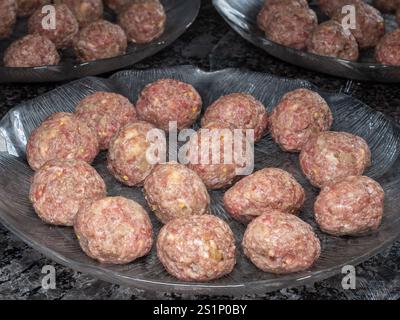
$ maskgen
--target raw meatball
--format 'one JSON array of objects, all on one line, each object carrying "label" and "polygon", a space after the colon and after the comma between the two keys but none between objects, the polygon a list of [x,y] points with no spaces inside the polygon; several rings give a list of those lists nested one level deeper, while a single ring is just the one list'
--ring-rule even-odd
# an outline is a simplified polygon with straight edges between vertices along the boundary
[{"label": "raw meatball", "polygon": [[62,112],[53,114],[49,117],[37,128],[33,131],[29,138],[26,149],[28,163],[33,170],[37,170],[48,161],[54,159],[69,159],[82,160],[86,162],[91,163],[98,153],[99,149],[95,133],[83,122],[79,120],[76,116],[70,113]]},{"label": "raw meatball", "polygon": [[307,44],[307,51],[314,54],[325,56],[334,57],[346,60],[357,61],[359,56],[359,50],[357,41],[351,32],[347,32],[340,23],[330,20],[319,25],[314,31]]},{"label": "raw meatball", "polygon": [[115,12],[117,13],[121,12],[121,9],[125,7],[127,5],[133,1],[134,0],[106,0],[104,1],[107,6]]},{"label": "raw meatball", "polygon": [[118,23],[125,31],[128,37],[128,39],[135,43],[143,44],[148,43],[161,36],[165,30],[166,16],[163,5],[157,0],[135,0],[134,2],[123,8],[118,17]]},{"label": "raw meatball", "polygon": [[271,134],[274,139],[281,147],[284,151],[295,152],[299,152],[310,137],[320,132],[329,130],[333,121],[333,117],[330,108],[324,99],[317,93],[307,89],[298,89],[285,94],[271,114]]},{"label": "raw meatball", "polygon": [[17,2],[17,6],[18,10],[17,11],[18,17],[27,17],[34,13],[35,10],[41,7],[46,4],[50,4],[51,0],[16,0]]},{"label": "raw meatball", "polygon": [[144,180],[150,173],[154,166],[155,165],[147,160],[146,152],[151,145],[147,138],[148,131],[157,130],[153,125],[143,121],[138,121],[128,124],[121,128],[118,132],[112,139],[109,146],[108,155],[108,169],[116,179],[129,186],[133,186],[142,185]]},{"label": "raw meatball", "polygon": [[224,194],[224,206],[226,210],[233,218],[244,223],[248,223],[258,216],[266,212],[276,210],[290,214],[297,214],[304,202],[305,198],[305,193],[302,187],[291,174],[283,170],[275,168],[266,168],[256,172],[249,176],[244,178],[238,182]]},{"label": "raw meatball", "polygon": [[90,24],[82,29],[80,31],[74,41],[73,45],[76,56],[82,62],[91,61],[110,58],[125,54],[127,47],[127,38],[122,28],[115,24],[104,20],[100,20]]},{"label": "raw meatball", "polygon": [[102,19],[103,13],[103,4],[102,0],[55,0],[55,4],[63,4],[67,5],[69,9],[73,12],[80,26],[83,27],[95,21]]},{"label": "raw meatball", "polygon": [[228,224],[216,216],[208,215],[202,215],[200,216],[193,216],[183,219],[176,219],[171,221],[162,228],[157,239],[157,254],[159,259],[169,273],[180,280],[189,281],[207,281],[219,278],[230,273],[233,269],[236,262],[235,250],[235,242],[233,234]]},{"label": "raw meatball", "polygon": [[164,224],[176,218],[185,218],[190,216],[206,214],[208,211],[210,200],[206,187],[199,176],[193,171],[180,163],[172,163],[158,164],[144,181],[144,191],[147,202],[159,220]]},{"label": "raw meatball", "polygon": [[176,121],[178,130],[190,127],[197,119],[201,111],[202,105],[202,101],[198,92],[189,84],[170,79],[162,79],[147,85],[140,94],[137,104],[137,110],[139,118],[149,122],[166,131],[169,129],[169,122]]},{"label": "raw meatball", "polygon": [[302,7],[305,8],[309,8],[307,0],[269,0],[265,1],[264,5],[257,17],[257,23],[260,29],[264,31],[266,30],[266,26],[268,25],[270,17],[272,16],[275,11],[280,10],[287,10],[287,6],[292,6],[298,8]]},{"label": "raw meatball", "polygon": [[10,36],[14,28],[16,22],[17,14],[17,5],[16,0],[0,0],[0,39],[2,39],[6,38]]},{"label": "raw meatball", "polygon": [[153,241],[152,238],[152,225],[147,213],[139,204],[132,200],[121,197],[107,197],[80,208],[75,221],[74,228],[82,250],[90,257],[103,263],[112,264],[124,264],[132,262],[138,258],[146,255],[151,249]]},{"label": "raw meatball", "polygon": [[381,186],[375,181],[370,178],[363,176],[350,176],[335,184],[323,188],[315,203],[314,209],[316,220],[322,230],[327,233],[338,236],[351,235],[358,235],[378,228],[381,222],[384,208],[384,192]]},{"label": "raw meatball", "polygon": [[7,67],[33,67],[51,65],[57,65],[60,61],[60,57],[54,44],[48,39],[39,35],[28,35],[18,40],[17,40],[10,45],[5,52],[4,57],[4,65]]},{"label": "raw meatball", "polygon": [[260,269],[266,272],[277,274],[285,274],[302,271],[306,270],[312,266],[319,257],[321,249],[319,240],[314,233],[310,225],[295,216],[277,211],[274,211],[263,214],[252,221],[248,226],[244,235],[242,245],[245,255]]},{"label": "raw meatball", "polygon": [[[191,136],[189,142],[185,145],[187,152],[188,167],[197,173],[203,181],[208,189],[214,190],[224,188],[229,186],[236,180],[238,176],[244,175],[248,168],[253,168],[254,160],[254,155],[252,146],[244,135],[241,140],[234,136],[233,130],[227,128],[221,129],[221,124],[210,123],[209,125],[201,129]],[[228,150],[225,156],[224,149]],[[235,145],[231,142],[237,140]]]},{"label": "raw meatball", "polygon": [[368,146],[364,139],[349,133],[341,132],[324,132],[311,138],[304,146],[300,154],[300,164],[303,172],[313,185],[320,188],[329,184],[340,180],[348,176],[355,175],[361,175],[370,164],[371,160],[371,154]]},{"label": "raw meatball", "polygon": [[136,111],[133,105],[128,99],[121,95],[115,93],[105,92],[97,92],[88,96],[81,101],[76,108],[75,113],[77,117],[88,125],[97,135],[100,149],[107,150],[111,139],[118,130],[125,125],[136,120]]},{"label": "raw meatball", "polygon": [[268,115],[264,106],[251,95],[243,93],[233,93],[220,98],[207,108],[201,122],[203,127],[212,122],[217,122],[226,124],[226,127],[233,129],[254,129],[254,137],[255,141],[260,140],[266,133],[268,125]]},{"label": "raw meatball", "polygon": [[80,160],[51,160],[41,167],[35,174],[30,188],[30,192],[29,196],[35,211],[41,219],[48,223],[56,225],[72,226],[76,215],[81,206],[106,196],[106,187],[104,181],[94,168],[85,162]]},{"label": "raw meatball", "polygon": [[374,3],[373,3],[376,8],[383,12],[392,12],[396,11],[396,9],[400,7],[400,0],[374,0]]},{"label": "raw meatball", "polygon": [[[360,49],[364,49],[368,48],[375,47],[385,32],[385,26],[384,19],[379,11],[366,3],[361,2],[355,5],[356,17],[356,29],[349,29],[356,39],[359,45]],[[343,19],[347,14],[342,14],[340,7],[333,15],[332,19],[341,23]]]},{"label": "raw meatball", "polygon": [[63,4],[58,5],[54,5],[55,11],[55,29],[44,29],[42,24],[44,19],[49,13],[42,13],[42,8],[37,9],[29,19],[28,22],[28,32],[31,34],[39,34],[48,38],[53,41],[57,48],[64,49],[72,45],[72,41],[75,36],[78,32],[79,26],[77,21],[74,15],[68,7]]},{"label": "raw meatball", "polygon": [[375,50],[375,58],[378,63],[389,65],[400,65],[400,29],[397,29],[394,31],[386,34],[380,41],[377,46]]},{"label": "raw meatball", "polygon": [[330,17],[331,17],[338,8],[342,8],[343,6],[348,5],[356,4],[362,2],[362,0],[317,0],[317,3],[321,11],[326,15]]},{"label": "raw meatball", "polygon": [[306,43],[318,23],[316,13],[312,10],[307,8],[290,6],[285,9],[287,10],[278,10],[273,12],[269,22],[266,26],[265,31],[266,37],[270,40],[279,44],[297,49],[303,49],[306,47]]}]

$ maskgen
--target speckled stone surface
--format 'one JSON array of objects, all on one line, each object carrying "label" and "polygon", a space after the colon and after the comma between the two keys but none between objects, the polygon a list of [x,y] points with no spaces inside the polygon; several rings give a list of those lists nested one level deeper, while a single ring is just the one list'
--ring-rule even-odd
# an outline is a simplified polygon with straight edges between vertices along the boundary
[{"label": "speckled stone surface", "polygon": [[[306,287],[291,288],[256,296],[248,295],[240,297],[194,296],[148,292],[106,283],[57,264],[47,259],[0,226],[0,299],[204,299],[208,298],[219,299],[232,299],[236,298],[249,299],[400,299],[400,241],[384,252],[357,267],[357,290],[343,290],[341,284],[343,274]],[[284,77],[306,79],[324,89],[337,92],[341,91],[351,94],[367,103],[373,108],[382,112],[400,122],[400,86],[371,83],[361,83],[318,74],[287,64],[269,56],[261,50],[247,43],[234,33],[218,15],[209,1],[203,1],[201,12],[196,22],[178,41],[158,54],[134,66],[139,69],[188,64],[192,64],[207,70],[216,70],[228,67],[236,67],[265,72]],[[0,116],[4,115],[11,107],[20,102],[34,97],[54,88],[60,84],[13,84],[11,85],[0,85]],[[56,266],[57,286],[55,290],[45,290],[41,287],[42,267],[49,264]]]}]

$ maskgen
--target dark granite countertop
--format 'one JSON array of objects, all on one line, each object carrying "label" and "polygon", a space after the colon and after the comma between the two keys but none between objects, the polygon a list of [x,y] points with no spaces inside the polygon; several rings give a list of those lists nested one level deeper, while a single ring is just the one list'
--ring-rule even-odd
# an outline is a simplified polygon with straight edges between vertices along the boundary
[{"label": "dark granite countertop", "polygon": [[[209,1],[203,1],[202,9],[197,20],[187,33],[172,45],[156,55],[136,64],[135,68],[151,68],[187,64],[192,64],[207,70],[216,70],[228,67],[237,67],[274,74],[282,77],[307,79],[322,88],[333,91],[343,91],[356,97],[378,110],[400,122],[400,85],[389,85],[374,83],[364,83],[342,79],[315,73],[287,64],[269,56],[261,50],[249,44],[236,35],[218,15]],[[54,263],[26,245],[0,225],[0,299],[174,299],[193,298],[200,299],[207,298],[232,299],[235,297],[197,297],[164,293],[147,292],[104,282]],[[343,290],[341,284],[343,274],[305,287],[291,288],[256,296],[250,295],[235,298],[251,299],[255,298],[264,299],[400,299],[400,240],[392,247],[357,267],[357,290]],[[0,116],[4,115],[11,107],[24,100],[32,98],[54,88],[60,84],[20,84],[0,85]],[[57,288],[53,290],[45,290],[41,287],[42,267],[49,264],[55,266],[57,277]]]}]

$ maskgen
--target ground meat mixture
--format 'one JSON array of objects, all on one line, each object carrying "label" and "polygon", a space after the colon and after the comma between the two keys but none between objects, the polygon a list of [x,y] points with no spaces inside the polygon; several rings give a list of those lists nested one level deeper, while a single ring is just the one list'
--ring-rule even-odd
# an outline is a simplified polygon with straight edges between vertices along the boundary
[{"label": "ground meat mixture", "polygon": [[386,34],[380,41],[377,46],[375,50],[375,58],[378,63],[389,65],[400,65],[400,29],[397,29],[394,31]]},{"label": "ground meat mixture", "polygon": [[400,0],[374,0],[373,5],[378,9],[383,12],[392,12],[396,11],[396,9],[400,7]]},{"label": "ground meat mixture", "polygon": [[74,41],[73,45],[76,56],[82,62],[91,61],[110,58],[125,54],[127,47],[127,38],[122,28],[115,24],[104,20],[100,20],[90,24],[82,29],[80,31]]},{"label": "ground meat mixture", "polygon": [[52,65],[57,65],[60,61],[60,57],[53,42],[46,38],[39,35],[28,35],[12,43],[5,51],[3,60],[5,67],[34,67]]},{"label": "ground meat mixture", "polygon": [[269,20],[273,13],[274,12],[278,10],[287,10],[288,5],[289,6],[293,6],[298,8],[302,7],[305,8],[309,8],[307,0],[269,0],[265,1],[264,5],[257,17],[257,23],[260,29],[264,31],[266,30],[266,26],[267,26],[270,20]]},{"label": "ground meat mixture", "polygon": [[39,34],[48,38],[55,44],[57,48],[64,49],[72,45],[72,41],[75,36],[78,32],[79,26],[77,21],[73,13],[67,6],[63,4],[54,5],[55,11],[55,29],[43,29],[43,20],[49,13],[42,13],[42,8],[37,9],[32,15],[29,19],[28,24],[28,32],[31,34]]},{"label": "ground meat mixture", "polygon": [[118,23],[125,31],[128,37],[128,39],[135,43],[142,44],[149,43],[162,35],[165,29],[166,19],[166,14],[162,5],[159,0],[136,0],[124,8],[118,16]]},{"label": "ground meat mixture", "polygon": [[275,10],[271,16],[270,21],[265,27],[265,33],[267,38],[272,41],[282,45],[297,49],[303,49],[306,47],[306,43],[308,39],[317,25],[318,24],[317,17],[314,11],[310,9],[301,7],[290,6],[285,9],[287,10]]},{"label": "ground meat mixture", "polygon": [[81,247],[86,254],[102,263],[111,264],[124,264],[129,263],[149,253],[153,244],[152,235],[152,224],[146,211],[139,204],[132,200],[121,197],[107,197],[87,205],[81,207],[76,217],[74,228]]},{"label": "ground meat mixture", "polygon": [[136,111],[132,103],[128,99],[121,95],[109,92],[96,92],[83,99],[77,106],[75,112],[76,116],[90,127],[97,134],[100,150],[107,150],[111,139],[118,130],[125,125],[136,120]]},{"label": "ground meat mixture", "polygon": [[190,141],[185,145],[187,148],[188,167],[193,170],[201,177],[207,188],[212,190],[225,188],[234,183],[239,176],[252,173],[245,173],[250,167],[252,172],[254,162],[254,156],[253,147],[243,134],[241,138],[235,137],[233,130],[227,128],[221,129],[221,124],[210,123],[207,127],[201,129],[195,134],[190,137]]},{"label": "ground meat mixture", "polygon": [[121,12],[122,9],[127,5],[133,1],[134,0],[104,0],[104,3],[111,9],[115,12],[117,13]]},{"label": "ground meat mixture", "polygon": [[138,121],[128,124],[121,128],[118,132],[112,139],[109,146],[108,155],[108,169],[116,179],[129,186],[133,186],[142,185],[145,179],[150,173],[154,166],[155,165],[147,160],[146,152],[150,147],[151,144],[147,137],[149,131],[157,129],[149,123],[142,121]]},{"label": "ground meat mixture", "polygon": [[69,9],[73,12],[81,28],[93,22],[102,19],[103,15],[103,0],[55,0],[55,4],[63,4],[67,5]]},{"label": "ground meat mixture", "polygon": [[[385,26],[384,19],[379,11],[373,7],[365,3],[361,2],[355,5],[356,19],[356,29],[350,29],[351,33],[353,34],[357,41],[360,49],[365,49],[375,47],[385,32]],[[347,14],[343,14],[340,7],[333,15],[332,19],[342,24],[343,19]]]},{"label": "ground meat mixture", "polygon": [[244,223],[248,223],[256,217],[266,212],[276,210],[291,214],[297,214],[304,202],[305,198],[305,193],[302,187],[291,174],[283,170],[276,168],[266,168],[256,172],[249,176],[242,179],[226,192],[224,196],[224,206],[226,210],[233,218]]},{"label": "ground meat mixture", "polygon": [[139,118],[154,124],[158,128],[168,131],[170,122],[176,121],[178,130],[190,127],[196,120],[200,114],[202,106],[202,100],[198,92],[189,84],[171,79],[161,79],[146,86],[142,91],[137,102],[137,110]]},{"label": "ground meat mixture", "polygon": [[324,132],[311,138],[305,145],[300,154],[300,164],[303,172],[313,185],[320,188],[327,185],[343,179],[348,176],[357,175],[361,175],[370,164],[371,160],[371,154],[368,146],[364,139],[349,133],[341,132]]},{"label": "ground meat mixture", "polygon": [[34,13],[35,10],[46,4],[50,4],[52,0],[16,0],[18,9],[17,13],[19,17],[27,17]]},{"label": "ground meat mixture", "polygon": [[333,117],[330,108],[324,99],[316,92],[306,89],[297,89],[284,95],[279,103],[272,112],[270,120],[271,124],[270,128],[271,134],[274,139],[281,147],[284,151],[295,152],[299,152],[310,137],[320,132],[329,130],[333,121]]},{"label": "ground meat mixture", "polygon": [[162,228],[157,239],[157,254],[159,259],[169,273],[180,280],[187,281],[207,281],[219,278],[230,273],[233,269],[236,262],[235,251],[235,242],[233,234],[228,224],[216,216],[208,215],[202,215],[200,216],[193,216],[183,219],[176,219],[171,221]]},{"label": "ground meat mixture", "polygon": [[166,163],[157,165],[145,180],[144,185],[144,191],[146,199],[150,207],[157,217],[163,223],[167,223],[172,220],[178,218],[185,218],[189,216],[207,214],[210,203],[210,199],[206,187],[199,176],[193,171],[181,164],[175,163]]},{"label": "ground meat mixture", "polygon": [[14,28],[16,22],[17,14],[17,5],[16,0],[0,0],[0,39],[2,39],[6,38],[10,36]]},{"label": "ground meat mixture", "polygon": [[76,215],[81,206],[106,196],[106,187],[103,180],[93,167],[81,160],[51,160],[41,167],[34,175],[30,189],[29,197],[37,214],[41,219],[50,224],[68,226],[72,226]]},{"label": "ground meat mixture", "polygon": [[322,230],[327,233],[338,236],[351,235],[358,235],[378,228],[381,222],[384,209],[384,192],[381,186],[375,181],[370,178],[363,176],[350,176],[335,184],[323,188],[315,203],[314,209],[316,220]]},{"label": "ground meat mixture", "polygon": [[307,44],[307,51],[314,54],[325,56],[338,58],[351,61],[357,61],[359,56],[359,50],[357,41],[351,32],[345,30],[340,23],[330,20],[319,25],[314,31]]},{"label": "ground meat mixture", "polygon": [[201,122],[203,127],[212,122],[217,122],[226,124],[226,127],[233,129],[254,129],[254,137],[255,141],[260,140],[266,133],[268,125],[268,115],[263,104],[250,95],[245,93],[233,93],[220,98],[208,107]]},{"label": "ground meat mixture", "polygon": [[33,170],[37,170],[46,162],[53,159],[69,159],[82,160],[90,164],[99,152],[98,143],[95,133],[83,122],[79,120],[71,113],[60,112],[54,114],[49,117],[37,128],[33,131],[29,138],[26,149],[28,163]]},{"label": "ground meat mixture", "polygon": [[356,4],[362,2],[362,0],[317,0],[317,3],[321,11],[326,15],[330,17],[333,15],[338,8],[341,8],[346,5]]},{"label": "ground meat mixture", "polygon": [[295,216],[277,211],[274,211],[263,214],[252,221],[248,226],[244,235],[242,245],[245,255],[260,269],[266,272],[277,274],[285,274],[302,271],[309,269],[319,257],[321,249],[319,240],[314,233],[310,225]]}]

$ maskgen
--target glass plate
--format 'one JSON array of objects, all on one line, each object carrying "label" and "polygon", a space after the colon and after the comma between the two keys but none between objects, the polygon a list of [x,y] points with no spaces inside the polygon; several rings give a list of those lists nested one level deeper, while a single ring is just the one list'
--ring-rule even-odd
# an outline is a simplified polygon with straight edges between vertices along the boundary
[{"label": "glass plate", "polygon": [[[0,41],[0,83],[21,82],[50,82],[70,80],[104,73],[124,68],[134,64],[158,52],[168,46],[183,34],[187,30],[197,17],[201,4],[201,0],[161,0],[166,10],[167,19],[165,31],[159,38],[148,44],[136,44],[129,42],[127,53],[123,55],[112,58],[98,60],[90,62],[80,63],[75,59],[72,49],[60,51],[62,54],[62,59],[59,65],[55,66],[48,66],[29,68],[16,68],[4,67],[2,63],[4,52],[11,42],[21,37],[27,33],[27,19],[19,19],[13,34],[9,39]],[[116,17],[110,10],[106,9],[104,15],[105,19],[115,22]]]},{"label": "glass plate", "polygon": [[[280,45],[267,39],[264,34],[258,27],[256,21],[257,14],[261,10],[264,0],[213,0],[214,6],[227,23],[241,36],[248,41],[264,50],[271,55],[292,64],[312,70],[349,79],[384,82],[389,83],[396,83],[400,82],[400,66],[393,66],[378,64],[374,62],[374,49],[361,51],[359,62],[352,62],[336,58],[317,55]],[[384,15],[386,24],[387,31],[394,30],[397,26],[394,15]],[[312,4],[309,6],[317,12],[319,23],[327,19],[319,10],[316,5]]]},{"label": "glass plate", "polygon": [[[125,71],[117,73],[108,79],[89,77],[69,83],[34,99],[23,103],[10,110],[0,123],[0,221],[28,244],[59,263],[108,281],[150,290],[199,294],[229,294],[260,293],[281,288],[300,285],[325,278],[339,272],[344,265],[355,265],[378,253],[392,243],[400,233],[399,203],[400,199],[400,129],[394,122],[350,96],[322,91],[305,81],[279,78],[269,75],[230,69],[208,73],[190,66],[182,66],[173,68],[142,71]],[[385,213],[382,226],[378,231],[362,237],[335,237],[321,233],[314,222],[312,206],[318,190],[312,187],[302,175],[298,163],[298,154],[283,153],[268,135],[255,146],[256,169],[274,166],[282,168],[292,173],[306,189],[307,201],[299,216],[313,226],[322,244],[322,253],[320,258],[310,270],[294,274],[279,276],[261,272],[244,257],[240,244],[245,227],[231,219],[223,209],[222,201],[223,191],[211,191],[212,213],[228,221],[234,232],[237,242],[237,265],[230,275],[208,283],[190,283],[177,280],[167,273],[157,259],[154,246],[149,256],[123,266],[109,266],[100,264],[89,258],[81,251],[71,228],[54,227],[45,224],[36,216],[28,199],[29,183],[33,173],[25,160],[25,145],[30,132],[41,123],[44,118],[57,111],[73,111],[77,102],[85,96],[99,90],[113,91],[124,95],[134,102],[145,85],[161,78],[173,78],[190,83],[199,91],[206,106],[222,95],[240,91],[250,93],[262,101],[270,112],[285,92],[301,87],[310,88],[320,93],[327,101],[332,109],[335,119],[333,129],[357,134],[366,139],[372,151],[373,163],[366,174],[378,180],[386,191]],[[104,151],[95,160],[93,164],[106,182],[109,195],[122,195],[136,200],[148,209],[141,188],[129,188],[117,182],[106,170]],[[150,213],[156,235],[161,225]]]}]

